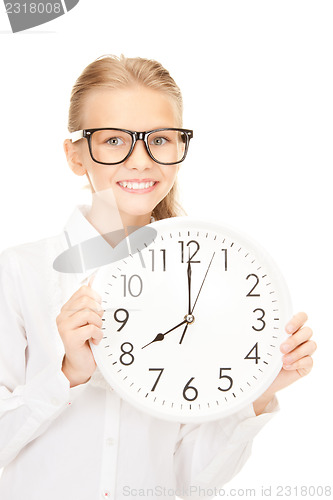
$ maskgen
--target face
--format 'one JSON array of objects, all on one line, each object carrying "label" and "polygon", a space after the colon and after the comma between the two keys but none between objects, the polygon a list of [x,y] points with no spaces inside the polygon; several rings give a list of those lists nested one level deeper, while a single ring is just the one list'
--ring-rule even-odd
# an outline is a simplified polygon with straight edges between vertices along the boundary
[{"label": "face", "polygon": [[[87,175],[93,194],[93,200],[103,200],[104,204],[116,202],[121,218],[126,221],[128,225],[138,224],[138,219],[145,219],[145,223],[149,222],[151,213],[154,208],[167,194],[174,184],[179,167],[178,165],[160,165],[150,158],[142,140],[137,141],[130,157],[122,163],[117,165],[102,165],[93,161],[90,155],[87,140],[83,139],[73,144],[67,140],[65,144],[65,150],[72,170],[78,175]],[[115,90],[104,89],[90,92],[87,97],[82,112],[82,129],[93,128],[113,127],[136,131],[145,131],[167,127],[180,127],[177,118],[177,112],[174,102],[163,93],[155,90],[141,87],[134,87],[125,89]]]}]

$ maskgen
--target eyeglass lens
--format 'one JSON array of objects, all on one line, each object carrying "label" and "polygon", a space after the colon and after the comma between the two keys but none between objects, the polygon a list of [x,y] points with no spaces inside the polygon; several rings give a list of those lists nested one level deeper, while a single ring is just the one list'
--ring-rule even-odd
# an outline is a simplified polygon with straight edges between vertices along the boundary
[{"label": "eyeglass lens", "polygon": [[[115,163],[123,161],[129,153],[132,146],[132,137],[129,133],[122,131],[109,129],[96,131],[91,136],[91,148],[94,159],[99,162],[106,163]],[[174,163],[182,160],[185,153],[186,138],[185,133],[177,130],[162,130],[164,131],[154,132],[148,135],[147,140],[149,150],[154,159],[163,163]]]}]

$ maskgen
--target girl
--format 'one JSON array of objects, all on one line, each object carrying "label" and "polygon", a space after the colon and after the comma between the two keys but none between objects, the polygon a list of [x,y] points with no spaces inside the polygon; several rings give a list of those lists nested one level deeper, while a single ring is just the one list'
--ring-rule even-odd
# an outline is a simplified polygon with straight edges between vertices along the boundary
[{"label": "girl", "polygon": [[[313,332],[304,325],[307,318],[304,313],[295,314],[286,327],[291,336],[280,346],[284,356],[283,369],[268,390],[255,402],[232,416],[202,425],[179,424],[156,419],[140,412],[124,401],[106,384],[96,366],[88,341],[98,344],[102,338],[101,299],[92,287],[91,271],[60,273],[53,268],[54,259],[71,246],[102,234],[106,244],[115,245],[112,236],[118,228],[147,225],[154,218],[175,217],[181,213],[176,196],[177,171],[186,154],[184,142],[180,141],[171,159],[159,156],[158,147],[163,139],[153,132],[145,142],[141,132],[163,128],[182,129],[182,99],[179,89],[167,71],[157,62],[144,59],[106,56],[95,61],[86,68],[75,84],[72,92],[69,115],[69,131],[73,135],[63,143],[68,163],[74,174],[87,177],[92,193],[92,206],[78,206],[67,222],[64,233],[58,236],[8,249],[1,256],[0,373],[0,465],[5,467],[0,482],[0,497],[6,500],[15,500],[24,496],[25,500],[74,500],[121,499],[134,496],[172,498],[208,498],[214,488],[221,487],[239,471],[249,456],[254,436],[278,409],[275,393],[310,372],[315,344],[310,338]],[[105,128],[117,128],[107,141],[115,148],[105,150]],[[178,136],[184,137],[185,132],[179,129]]]}]

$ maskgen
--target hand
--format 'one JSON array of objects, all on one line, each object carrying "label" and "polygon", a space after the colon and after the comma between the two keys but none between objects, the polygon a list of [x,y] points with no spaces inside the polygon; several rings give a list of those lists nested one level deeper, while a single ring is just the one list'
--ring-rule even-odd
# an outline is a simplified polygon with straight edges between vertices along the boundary
[{"label": "hand", "polygon": [[87,382],[94,372],[96,368],[96,364],[88,341],[91,338],[93,343],[97,345],[103,337],[103,333],[101,329],[103,323],[101,318],[104,312],[101,306],[101,299],[97,293],[91,288],[92,279],[91,278],[87,286],[83,286],[77,290],[67,302],[63,306],[60,313],[56,319],[58,330],[64,344],[65,350],[65,355],[63,359],[62,371],[70,382],[71,387]]},{"label": "hand", "polygon": [[292,335],[286,341],[281,344],[280,349],[283,354],[283,367],[276,378],[266,392],[257,400],[253,403],[254,409],[257,415],[261,413],[264,408],[273,397],[276,392],[284,388],[310,373],[313,365],[312,355],[316,350],[317,346],[315,342],[310,340],[313,333],[311,329],[304,325],[307,320],[307,315],[301,311],[291,319],[286,326],[286,332]]}]

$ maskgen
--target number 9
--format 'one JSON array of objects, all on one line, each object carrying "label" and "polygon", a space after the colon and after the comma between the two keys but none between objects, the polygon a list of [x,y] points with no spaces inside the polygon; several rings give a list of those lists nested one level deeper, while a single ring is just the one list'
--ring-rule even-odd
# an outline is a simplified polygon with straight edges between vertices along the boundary
[{"label": "number 9", "polygon": [[[129,314],[127,310],[125,309],[119,308],[121,309],[117,309],[114,314],[114,318],[118,323],[122,323],[122,324],[118,329],[117,331],[121,331],[122,329],[126,324],[128,320],[129,316]],[[119,318],[118,315],[119,312],[124,312],[125,314],[125,318],[123,319]]]}]

